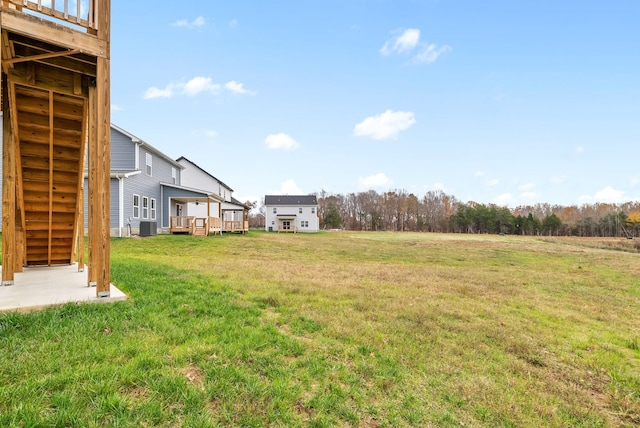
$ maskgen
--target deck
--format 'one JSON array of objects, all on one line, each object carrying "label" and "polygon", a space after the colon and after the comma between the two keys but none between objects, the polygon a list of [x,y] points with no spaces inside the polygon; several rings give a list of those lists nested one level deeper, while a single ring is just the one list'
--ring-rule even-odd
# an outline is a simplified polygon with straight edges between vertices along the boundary
[{"label": "deck", "polygon": [[[15,275],[32,266],[67,266],[76,263],[84,267],[84,195],[87,190],[89,252],[87,282],[97,284],[96,294],[108,294],[110,287],[109,205],[110,201],[110,0],[0,0],[3,131],[2,203],[3,208],[2,285],[13,285]],[[85,168],[88,172],[88,184],[85,190],[84,174]]]},{"label": "deck", "polygon": [[249,227],[249,223],[247,220],[243,221],[223,221],[218,217],[175,216],[170,216],[170,234],[187,234],[197,236],[206,236],[224,233],[248,233]]}]

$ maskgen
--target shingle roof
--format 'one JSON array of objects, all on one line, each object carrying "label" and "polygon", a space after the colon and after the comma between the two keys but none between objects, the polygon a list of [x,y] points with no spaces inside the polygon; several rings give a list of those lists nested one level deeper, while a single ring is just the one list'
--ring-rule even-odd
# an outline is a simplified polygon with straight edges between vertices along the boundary
[{"label": "shingle roof", "polygon": [[282,205],[297,206],[302,205],[306,206],[313,205],[317,205],[317,199],[315,195],[265,195],[264,204],[269,206],[274,205]]}]

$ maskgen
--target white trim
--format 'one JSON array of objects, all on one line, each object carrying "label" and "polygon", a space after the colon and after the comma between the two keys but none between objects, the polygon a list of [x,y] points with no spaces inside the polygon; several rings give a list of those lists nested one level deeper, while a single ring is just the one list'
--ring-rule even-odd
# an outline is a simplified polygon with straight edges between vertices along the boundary
[{"label": "white trim", "polygon": [[[135,219],[140,219],[140,217],[141,199],[139,194],[132,194],[132,217]],[[138,210],[138,214],[136,217],[135,213],[135,209],[136,207],[135,203],[135,199],[136,195],[138,199],[138,204],[137,206]]]},{"label": "white trim", "polygon": [[124,177],[118,177],[119,191],[119,198],[118,205],[119,203],[118,212],[119,219],[118,222],[118,236],[122,238],[122,229],[124,226]]}]

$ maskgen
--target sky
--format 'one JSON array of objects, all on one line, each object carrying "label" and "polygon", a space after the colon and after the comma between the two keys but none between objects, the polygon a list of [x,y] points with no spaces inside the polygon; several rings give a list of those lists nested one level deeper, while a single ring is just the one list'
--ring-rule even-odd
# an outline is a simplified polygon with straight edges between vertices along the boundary
[{"label": "sky", "polygon": [[541,203],[569,205],[639,201],[640,191],[640,1],[634,0],[322,0],[220,0],[216,1],[173,2],[111,1],[111,122],[175,159],[185,156],[233,189],[236,200],[261,202],[265,194],[307,194],[324,191],[331,194],[402,190],[420,197],[436,189],[463,201],[511,207]]}]

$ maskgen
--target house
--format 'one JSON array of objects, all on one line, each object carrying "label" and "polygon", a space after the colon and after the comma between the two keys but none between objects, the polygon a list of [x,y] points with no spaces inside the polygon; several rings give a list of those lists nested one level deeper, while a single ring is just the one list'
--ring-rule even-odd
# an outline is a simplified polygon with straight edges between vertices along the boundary
[{"label": "house", "polygon": [[316,196],[312,195],[266,195],[264,199],[265,219],[265,231],[290,232],[319,232],[318,204]]},{"label": "house", "polygon": [[[109,219],[110,235],[116,237],[136,235],[152,235],[158,233],[184,233],[208,235],[212,233],[225,231],[224,224],[221,220],[224,214],[231,220],[243,217],[236,212],[243,212],[244,206],[232,198],[232,190],[226,185],[195,165],[185,162],[185,158],[176,161],[140,138],[111,123],[110,132],[111,148]],[[85,161],[84,180],[84,226],[89,225],[88,194],[88,170]],[[227,223],[228,231],[248,230],[248,222],[244,223]],[[210,181],[194,178],[197,173],[211,177]],[[183,185],[184,177],[190,185]]]},{"label": "house", "polygon": [[248,216],[250,208],[233,197],[233,191],[230,187],[190,160],[185,157],[180,157],[175,161],[182,166],[181,177],[182,185],[202,189],[210,189],[220,200],[209,199],[208,205],[197,201],[188,204],[188,214],[200,217],[210,217],[210,233],[231,232],[247,233],[249,226]]},{"label": "house", "polygon": [[[187,187],[181,184],[182,165],[143,140],[117,126],[112,124],[111,129],[110,219],[111,236],[129,236],[133,234],[152,235],[158,232],[167,234],[170,230],[172,217],[185,217],[189,215],[185,208],[187,204],[197,202],[219,202],[223,200],[218,195],[205,190]],[[186,232],[193,232],[193,225],[191,221],[184,223]],[[88,214],[85,209],[85,225],[88,221]],[[85,184],[87,181],[87,173],[85,169]]]}]

